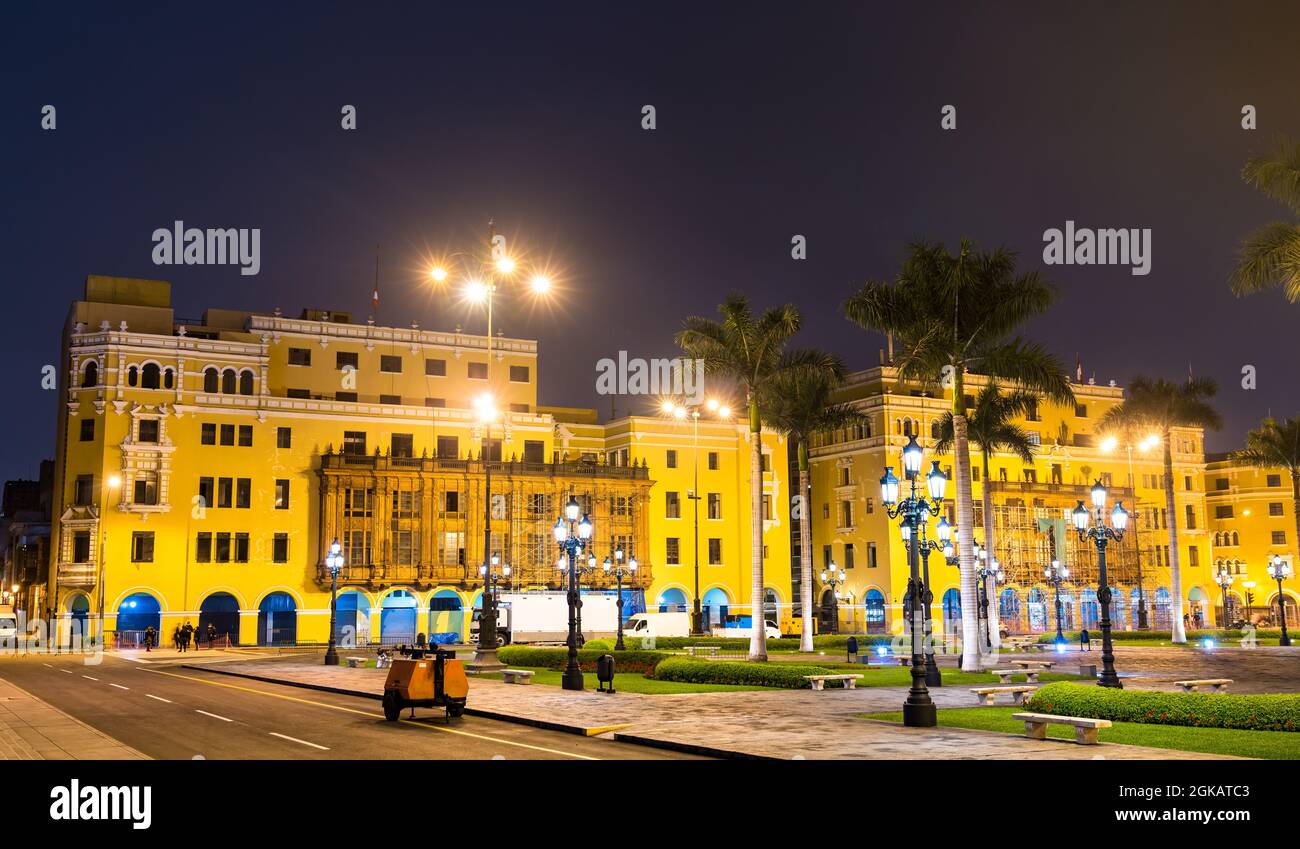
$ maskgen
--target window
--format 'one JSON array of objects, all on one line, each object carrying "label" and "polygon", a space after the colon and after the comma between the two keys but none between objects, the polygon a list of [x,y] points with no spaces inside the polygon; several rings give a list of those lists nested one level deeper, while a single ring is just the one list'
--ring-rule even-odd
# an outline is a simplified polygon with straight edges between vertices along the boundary
[{"label": "window", "polygon": [[709,565],[721,565],[722,561],[722,540],[719,538],[708,538],[708,561]]},{"label": "window", "polygon": [[75,478],[73,493],[73,503],[77,506],[90,506],[93,500],[93,484],[94,480],[92,475],[79,475]]},{"label": "window", "polygon": [[232,424],[222,424],[220,427],[220,444],[224,446],[233,446],[235,443],[235,426]]},{"label": "window", "polygon": [[159,421],[155,419],[141,419],[138,424],[138,437],[140,442],[155,443],[159,442]]},{"label": "window", "polygon": [[335,400],[346,402],[357,402],[358,398],[358,394],[354,391],[339,391],[335,393]]},{"label": "window", "polygon": [[1193,505],[1185,505],[1185,520],[1187,529],[1191,530],[1196,528],[1196,517],[1195,510]]},{"label": "window", "polygon": [[392,547],[395,563],[403,565],[414,565],[418,555],[418,534],[412,530],[396,530],[393,535]]},{"label": "window", "polygon": [[1286,544],[1286,535],[1285,531],[1280,531],[1276,530],[1271,532],[1271,544],[1277,546],[1281,546]]},{"label": "window", "polygon": [[275,533],[273,539],[273,562],[278,563],[288,563],[288,558],[289,537],[287,533]]},{"label": "window", "polygon": [[846,543],[844,546],[844,570],[853,569],[855,566],[854,544],[850,543]]},{"label": "window", "polygon": [[708,493],[707,498],[707,515],[710,520],[718,520],[722,518],[721,513],[721,493]]},{"label": "window", "polygon": [[712,451],[707,454],[707,468],[712,471],[719,469],[719,452]]},{"label": "window", "polygon": [[670,469],[675,469],[678,465],[677,461],[678,457],[676,450],[669,449],[666,453],[666,467]]},{"label": "window", "polygon": [[458,437],[454,436],[438,436],[437,441],[437,457],[441,459],[459,459]]},{"label": "window", "polygon": [[763,495],[761,503],[762,507],[762,521],[766,522],[771,519],[772,511],[772,502],[771,495]]},{"label": "window", "polygon": [[847,486],[851,485],[851,470],[846,466],[841,468],[840,473],[840,486]]},{"label": "window", "polygon": [[853,527],[853,517],[852,502],[846,500],[841,502],[840,507],[840,513],[841,523],[840,527],[845,528]]},{"label": "window", "polygon": [[1281,486],[1281,476],[1277,474],[1269,474],[1266,478],[1266,485],[1269,487],[1277,487]]},{"label": "window", "polygon": [[1219,519],[1234,518],[1234,509],[1233,505],[1216,505],[1215,510],[1215,517]]},{"label": "window", "polygon": [[384,394],[380,394],[379,401],[381,404],[394,405],[399,405],[402,403],[400,395]]},{"label": "window", "polygon": [[206,563],[212,561],[212,533],[208,532],[198,532],[196,539],[196,545],[195,558],[196,562]]},{"label": "window", "polygon": [[298,399],[307,399],[311,398],[309,389],[287,388],[286,391],[286,397]]},{"label": "window", "polygon": [[680,538],[666,538],[666,563],[677,566],[680,562]]},{"label": "window", "polygon": [[392,516],[396,519],[405,519],[418,518],[420,514],[420,502],[419,493],[413,490],[398,490],[393,493],[392,502]]},{"label": "window", "polygon": [[509,369],[509,378],[511,382],[528,383],[530,378],[530,370],[528,366],[511,365]]},{"label": "window", "polygon": [[827,569],[832,561],[832,545],[827,544],[823,546],[823,553],[822,566]]},{"label": "window", "polygon": [[83,379],[81,385],[84,388],[96,386],[98,381],[98,365],[96,361],[90,360],[86,365]]},{"label": "window", "polygon": [[425,372],[426,376],[446,376],[446,360],[442,359],[425,359]]},{"label": "window", "polygon": [[275,509],[289,509],[289,479],[277,479],[275,482],[275,500],[274,505]]},{"label": "window", "polygon": [[288,365],[297,366],[311,366],[311,350],[307,348],[296,348],[292,347],[288,349]]},{"label": "window", "polygon": [[771,457],[769,453],[764,452],[761,456],[761,471],[765,474],[771,472]]},{"label": "window", "polygon": [[1038,405],[1036,400],[1032,400],[1027,404],[1026,421],[1036,422],[1041,420],[1039,412]]},{"label": "window", "polygon": [[348,368],[356,369],[358,366],[358,352],[337,351],[336,354],[336,369],[341,370]]},{"label": "window", "polygon": [[423,400],[426,407],[432,407],[441,408],[446,407],[446,398],[437,398],[427,397]]},{"label": "window", "polygon": [[225,563],[230,562],[231,556],[231,535],[228,533],[216,533],[216,562]]},{"label": "window", "polygon": [[221,392],[227,394],[234,394],[237,390],[238,377],[236,373],[233,369],[227,369],[222,372],[222,379]]},{"label": "window", "polygon": [[134,484],[133,500],[135,504],[150,505],[156,505],[158,501],[158,481],[156,471],[138,472]]},{"label": "window", "polygon": [[371,563],[370,551],[371,543],[371,534],[367,531],[352,530],[345,532],[345,547],[347,551],[347,562],[358,565],[366,565]]},{"label": "window", "polygon": [[245,563],[249,561],[249,535],[246,533],[235,533],[235,540],[233,560],[236,562]]},{"label": "window", "polygon": [[345,431],[343,441],[343,453],[347,455],[360,456],[366,455],[366,440],[367,436],[365,432],[353,431]]},{"label": "window", "polygon": [[878,566],[876,542],[870,540],[867,544],[867,553],[868,557],[867,564],[867,568],[875,568]]},{"label": "window", "polygon": [[199,482],[198,494],[201,500],[200,507],[207,507],[214,506],[213,495],[214,478],[210,477],[200,477]]},{"label": "window", "polygon": [[380,360],[380,371],[387,373],[402,373],[402,357],[397,355],[381,355]]},{"label": "window", "polygon": [[1283,503],[1279,502],[1270,502],[1268,505],[1268,512],[1270,516],[1283,516],[1284,512]]},{"label": "window", "polygon": [[253,395],[253,374],[249,371],[244,371],[240,373],[239,382],[239,393],[242,395]]},{"label": "window", "polygon": [[1037,483],[1036,469],[1023,469],[1023,478],[1025,483]]},{"label": "window", "polygon": [[517,413],[530,413],[529,405],[525,403],[518,403],[512,402],[509,406],[510,412]]},{"label": "window", "polygon": [[152,531],[147,532],[135,531],[132,535],[132,562],[152,562],[154,549],[154,535]]},{"label": "window", "polygon": [[1184,491],[1193,491],[1193,486],[1192,477],[1188,475],[1184,475]]},{"label": "window", "polygon": [[488,380],[488,364],[485,362],[471,362],[467,364],[467,375],[469,379],[484,380]]},{"label": "window", "polygon": [[292,434],[292,430],[288,427],[277,427],[277,448],[286,449],[291,448]]},{"label": "window", "polygon": [[871,497],[867,497],[865,500],[865,512],[868,514],[874,514],[874,499]]},{"label": "window", "polygon": [[217,502],[216,506],[219,508],[228,508],[232,505],[233,483],[233,478],[218,478],[217,485]]},{"label": "window", "polygon": [[375,496],[373,489],[353,488],[345,488],[344,517],[371,517]]},{"label": "window", "polygon": [[127,381],[129,385],[133,387],[138,385],[139,379],[138,377],[139,373],[138,367],[132,364],[127,371]]},{"label": "window", "polygon": [[[490,439],[486,441],[486,459],[492,462],[500,462],[502,459],[502,439]],[[480,451],[480,456],[481,460],[484,452]]]},{"label": "window", "polygon": [[219,390],[219,375],[216,368],[210,367],[205,369],[203,375],[203,391],[207,393],[217,393]]},{"label": "window", "polygon": [[80,423],[80,441],[93,441],[95,437],[95,419],[82,419]]},{"label": "window", "polygon": [[238,445],[242,447],[251,447],[253,444],[253,425],[239,425],[238,436]]},{"label": "window", "polygon": [[[1217,478],[1215,481],[1215,489],[1219,491],[1224,491],[1229,489],[1230,482],[1228,478]],[[1144,475],[1144,483],[1148,476]]]},{"label": "window", "polygon": [[251,479],[245,478],[238,478],[236,481],[236,493],[235,508],[248,509],[251,505]]},{"label": "window", "polygon": [[391,437],[390,442],[390,454],[393,457],[404,458],[413,458],[413,434],[394,433]]},{"label": "window", "polygon": [[665,514],[666,518],[675,519],[680,517],[680,508],[679,493],[675,491],[665,492]]},{"label": "window", "polygon": [[455,514],[459,513],[459,493],[455,490],[446,490],[443,494],[443,512],[447,514]]},{"label": "window", "polygon": [[523,461],[529,463],[545,463],[545,449],[544,442],[539,440],[525,440],[524,444]]},{"label": "window", "polygon": [[87,531],[76,531],[73,536],[73,562],[80,563],[85,563],[90,561],[90,533]]},{"label": "window", "polygon": [[1082,418],[1086,418],[1088,415],[1088,408],[1086,404],[1077,403],[1075,406],[1075,416]]},{"label": "window", "polygon": [[1199,566],[1199,549],[1194,546],[1189,546],[1189,554],[1188,565],[1191,567]]}]

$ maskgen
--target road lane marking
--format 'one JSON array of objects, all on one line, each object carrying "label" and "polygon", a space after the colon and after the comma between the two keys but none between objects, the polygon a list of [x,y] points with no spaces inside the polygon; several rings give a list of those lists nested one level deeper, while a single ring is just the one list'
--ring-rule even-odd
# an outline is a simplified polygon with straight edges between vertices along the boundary
[{"label": "road lane marking", "polygon": [[130,688],[123,685],[118,684],[109,682],[109,686],[110,686],[125,690],[129,690]]},{"label": "road lane marking", "polygon": [[268,732],[273,736],[315,748],[320,750],[329,751],[328,747],[323,746],[276,732]]},{"label": "road lane marking", "polygon": [[43,663],[42,665],[48,668],[54,669],[55,667],[48,663]]},{"label": "road lane marking", "polygon": [[198,713],[227,722],[233,722],[233,720],[222,716],[199,709],[195,709]]},{"label": "road lane marking", "polygon": [[[223,682],[213,681],[151,668],[148,672],[220,687],[321,707],[373,718],[383,718],[382,714],[365,711],[257,689]],[[521,748],[583,760],[599,760],[599,758],[565,751],[442,727],[408,719],[398,719],[402,723],[430,730]]]},{"label": "road lane marking", "polygon": [[146,694],[149,698],[153,699],[167,703],[172,703],[171,700],[166,699],[152,694]]},{"label": "road lane marking", "polygon": [[60,668],[59,671],[69,674],[73,674],[72,670],[64,669]]},{"label": "road lane marking", "polygon": [[83,674],[82,677],[92,681],[96,681],[96,683],[99,679],[86,675]]}]

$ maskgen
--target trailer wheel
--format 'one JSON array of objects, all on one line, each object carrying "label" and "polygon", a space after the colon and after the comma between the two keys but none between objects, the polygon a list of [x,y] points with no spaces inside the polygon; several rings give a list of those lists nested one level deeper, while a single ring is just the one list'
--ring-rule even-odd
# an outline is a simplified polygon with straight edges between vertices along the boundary
[{"label": "trailer wheel", "polygon": [[399,718],[401,710],[401,706],[398,702],[396,694],[391,692],[386,692],[382,700],[382,704],[386,720],[390,722],[395,721]]},{"label": "trailer wheel", "polygon": [[463,716],[465,707],[465,703],[462,701],[449,701],[446,707],[446,711],[449,718],[458,718]]}]

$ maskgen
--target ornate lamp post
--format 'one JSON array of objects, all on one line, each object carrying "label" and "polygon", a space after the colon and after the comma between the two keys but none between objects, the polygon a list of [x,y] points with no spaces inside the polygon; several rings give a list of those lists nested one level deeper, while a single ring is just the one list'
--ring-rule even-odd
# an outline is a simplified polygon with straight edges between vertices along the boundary
[{"label": "ornate lamp post", "polygon": [[[929,555],[933,551],[946,551],[951,548],[951,532],[945,518],[941,518],[936,527],[936,533],[941,538],[938,542],[927,539],[927,522],[923,517],[919,524],[919,540],[918,545],[922,563],[922,583],[925,588],[922,600],[925,613],[923,621],[925,676],[927,687],[935,687],[942,686],[942,678],[937,666],[934,649],[932,609],[933,593],[930,587],[928,568]],[[904,526],[900,529],[905,542],[911,542],[911,530]]]},{"label": "ornate lamp post", "polygon": [[565,508],[564,515],[558,519],[553,529],[556,542],[563,555],[568,574],[568,586],[567,590],[568,612],[567,661],[562,677],[562,689],[580,691],[584,689],[583,675],[578,662],[578,613],[581,603],[578,591],[578,556],[589,548],[593,529],[589,518],[581,513],[581,508],[575,497],[571,496]]},{"label": "ornate lamp post", "polygon": [[617,584],[617,596],[616,603],[618,612],[616,650],[625,650],[623,635],[623,615],[624,601],[622,593],[622,582],[625,575],[634,577],[639,564],[634,556],[630,557],[625,567],[623,562],[624,552],[620,547],[613,552],[613,563],[608,555],[603,564],[605,572],[615,576]]},{"label": "ornate lamp post", "polygon": [[996,600],[997,585],[1004,581],[1005,577],[996,558],[991,558],[991,566],[988,550],[976,543],[976,553],[979,564],[978,574],[980,581],[978,585],[979,597],[978,601],[983,620],[985,643],[991,652],[993,645],[991,638],[991,620],[989,614],[989,606],[990,602],[988,588],[991,580],[993,587],[993,595]]},{"label": "ornate lamp post", "polygon": [[1106,560],[1106,547],[1109,541],[1121,541],[1127,526],[1128,515],[1118,499],[1111,514],[1111,526],[1104,525],[1104,509],[1108,492],[1098,479],[1091,491],[1091,498],[1095,515],[1094,523],[1089,526],[1090,512],[1080,500],[1072,515],[1080,541],[1091,539],[1096,546],[1098,553],[1098,587],[1097,596],[1101,606],[1100,626],[1102,633],[1102,669],[1098,682],[1101,687],[1123,688],[1114,667],[1110,612],[1111,590],[1107,583]]},{"label": "ornate lamp post", "polygon": [[831,621],[832,625],[831,634],[838,633],[838,597],[837,587],[846,581],[846,574],[842,568],[838,568],[832,559],[827,567],[820,572],[821,583],[830,587],[832,594],[832,614]]},{"label": "ornate lamp post", "polygon": [[929,496],[917,493],[923,450],[912,436],[902,452],[903,468],[911,489],[910,495],[899,502],[899,481],[889,466],[880,480],[882,500],[890,519],[901,518],[900,527],[906,527],[904,540],[908,542],[909,581],[908,590],[911,600],[911,629],[912,635],[911,686],[903,707],[904,725],[912,727],[933,727],[937,724],[936,709],[928,693],[922,648],[924,639],[921,607],[923,596],[929,596],[929,589],[922,583],[920,574],[919,529],[923,516],[938,515],[947,481],[936,461],[926,477]]},{"label": "ornate lamp post", "polygon": [[1283,581],[1291,576],[1291,566],[1278,555],[1274,553],[1267,567],[1268,574],[1278,582],[1278,606],[1281,629],[1280,646],[1290,646],[1291,642],[1288,635],[1283,590]]},{"label": "ornate lamp post", "polygon": [[344,562],[340,544],[336,537],[331,544],[325,559],[325,564],[331,578],[331,594],[329,636],[328,644],[324,660],[325,666],[337,666],[339,662],[336,647],[336,620],[337,578]]},{"label": "ornate lamp post", "polygon": [[[493,632],[490,636],[494,644],[497,637],[495,632],[497,615],[499,611],[499,582],[511,575],[511,568],[509,564],[501,566],[499,554],[492,553],[489,565],[480,565],[479,569],[480,575],[483,581],[485,597],[482,608],[487,609],[489,597],[493,614]],[[484,628],[482,619],[480,625],[480,639]]]},{"label": "ornate lamp post", "polygon": [[1069,579],[1069,569],[1054,558],[1045,570],[1045,579],[1055,589],[1054,606],[1057,631],[1056,641],[1062,644],[1065,640],[1062,629],[1062,609],[1060,599],[1060,584]]},{"label": "ornate lamp post", "polygon": [[1231,600],[1229,590],[1234,581],[1234,576],[1227,570],[1226,566],[1221,565],[1215,574],[1214,579],[1216,584],[1220,586],[1223,599],[1223,616],[1224,622],[1220,624],[1225,628],[1230,628],[1232,624],[1232,620],[1230,608]]}]

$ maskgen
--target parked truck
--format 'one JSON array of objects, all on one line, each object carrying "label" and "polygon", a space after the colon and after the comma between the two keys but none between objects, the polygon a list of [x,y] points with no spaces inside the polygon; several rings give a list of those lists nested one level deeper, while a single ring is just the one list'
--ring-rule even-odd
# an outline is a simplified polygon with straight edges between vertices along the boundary
[{"label": "parked truck", "polygon": [[[568,637],[568,605],[566,592],[527,592],[523,593],[500,593],[497,613],[497,645],[502,646],[513,643],[563,643]],[[583,594],[581,612],[582,640],[615,637],[617,629],[617,597],[613,594]],[[482,610],[476,610],[473,615],[470,631],[471,642],[478,643]]]},{"label": "parked truck", "polygon": [[[752,634],[752,627],[753,621],[751,615],[729,614],[723,622],[714,625],[711,629],[712,636],[727,638],[740,638],[749,639]],[[782,635],[776,622],[770,619],[764,621],[765,629],[765,639],[779,639]]]},{"label": "parked truck", "polygon": [[685,637],[690,635],[691,617],[687,612],[664,612],[648,611],[635,614],[628,619],[624,626],[625,638]]}]

